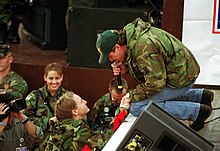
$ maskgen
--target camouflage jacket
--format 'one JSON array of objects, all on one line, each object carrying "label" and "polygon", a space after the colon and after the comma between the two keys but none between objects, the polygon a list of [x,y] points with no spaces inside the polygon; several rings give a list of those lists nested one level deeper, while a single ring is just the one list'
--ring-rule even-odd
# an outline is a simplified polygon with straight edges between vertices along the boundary
[{"label": "camouflage jacket", "polygon": [[108,130],[107,132],[97,131],[92,131],[89,126],[86,119],[76,119],[78,120],[72,119],[66,119],[61,121],[57,121],[52,127],[51,125],[51,132],[48,138],[47,142],[47,146],[45,150],[46,151],[80,151],[86,146],[87,146],[92,150],[97,151],[101,150],[108,141],[113,134],[116,129],[118,128],[122,121],[126,118],[128,113],[126,109],[122,108],[120,108],[116,111],[118,111],[118,116],[116,116],[114,121],[112,126],[113,128]]},{"label": "camouflage jacket", "polygon": [[96,101],[91,112],[91,116],[89,120],[90,125],[91,123],[91,128],[95,130],[99,130],[103,129],[100,127],[107,125],[105,124],[109,124],[113,119],[115,115],[115,112],[119,105],[120,104],[112,100],[111,95],[111,93],[108,93],[106,94]]},{"label": "camouflage jacket", "polygon": [[129,91],[130,97],[132,101],[136,101],[145,99],[159,92],[166,86],[173,88],[179,88],[184,87],[195,81],[199,74],[200,69],[199,65],[191,52],[188,48],[183,45],[183,43],[173,36],[165,31],[161,29],[150,26],[150,24],[141,20],[142,19],[138,18],[131,23],[127,24],[124,28],[126,32],[127,43],[126,58],[126,62],[128,65],[129,72],[134,78],[141,82],[135,88]]},{"label": "camouflage jacket", "polygon": [[42,129],[46,138],[47,133],[49,129],[49,119],[54,116],[53,114],[55,105],[57,100],[67,91],[64,88],[60,87],[58,91],[55,95],[56,96],[51,96],[48,91],[45,84],[45,86],[40,88],[37,90],[33,90],[26,98],[27,108],[22,112],[29,117],[31,121]]},{"label": "camouflage jacket", "polygon": [[10,70],[8,74],[7,74],[5,78],[1,79],[0,80],[0,89],[2,89],[6,91],[7,92],[12,92],[13,95],[17,98],[25,98],[27,94],[28,90],[28,86],[25,80],[17,73],[11,70]]}]

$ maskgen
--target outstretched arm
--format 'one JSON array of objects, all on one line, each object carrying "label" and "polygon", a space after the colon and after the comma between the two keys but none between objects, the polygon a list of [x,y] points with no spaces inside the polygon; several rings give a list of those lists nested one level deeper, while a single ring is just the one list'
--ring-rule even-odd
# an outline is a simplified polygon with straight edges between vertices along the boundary
[{"label": "outstretched arm", "polygon": [[121,124],[125,119],[128,115],[128,110],[130,107],[130,103],[131,101],[129,97],[129,93],[127,93],[122,99],[120,105],[120,106],[116,111],[115,113],[116,115],[113,121],[113,125],[112,130],[114,132],[118,129]]}]

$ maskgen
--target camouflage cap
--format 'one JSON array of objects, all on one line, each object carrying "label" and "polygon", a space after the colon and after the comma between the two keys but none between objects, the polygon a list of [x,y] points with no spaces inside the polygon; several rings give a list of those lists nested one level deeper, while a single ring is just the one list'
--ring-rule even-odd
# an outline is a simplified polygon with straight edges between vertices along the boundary
[{"label": "camouflage cap", "polygon": [[107,30],[105,31],[98,36],[96,43],[96,47],[99,53],[100,53],[100,57],[98,62],[99,64],[103,64],[107,62],[108,56],[110,52],[115,45],[118,41],[119,37],[118,31],[116,30]]},{"label": "camouflage cap", "polygon": [[2,58],[6,57],[9,53],[10,52],[11,52],[10,46],[6,44],[4,45],[0,45],[0,58]]}]

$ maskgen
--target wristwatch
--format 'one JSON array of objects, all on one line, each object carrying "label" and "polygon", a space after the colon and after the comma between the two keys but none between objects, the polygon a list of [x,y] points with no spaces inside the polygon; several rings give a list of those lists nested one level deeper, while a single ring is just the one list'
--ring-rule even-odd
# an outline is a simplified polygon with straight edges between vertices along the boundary
[{"label": "wristwatch", "polygon": [[21,122],[22,122],[23,125],[27,123],[29,120],[30,119],[26,116],[24,116]]}]

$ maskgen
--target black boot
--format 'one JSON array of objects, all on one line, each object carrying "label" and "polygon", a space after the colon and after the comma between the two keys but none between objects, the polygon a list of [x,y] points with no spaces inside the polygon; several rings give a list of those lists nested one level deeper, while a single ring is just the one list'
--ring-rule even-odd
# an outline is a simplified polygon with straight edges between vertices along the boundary
[{"label": "black boot", "polygon": [[212,110],[208,105],[200,104],[200,108],[198,116],[196,120],[197,121],[195,121],[190,125],[188,126],[191,128],[196,131],[197,131],[201,130],[204,126],[205,122],[204,121],[211,115],[212,111]]},{"label": "black boot", "polygon": [[203,104],[207,105],[212,108],[211,102],[213,101],[214,97],[214,93],[211,91],[207,89],[204,89],[203,91],[202,98],[200,103]]},{"label": "black boot", "polygon": [[1,21],[0,26],[0,44],[6,44],[7,42],[7,24],[6,23],[2,23]]},{"label": "black boot", "polygon": [[8,37],[9,43],[16,43],[16,44],[20,43],[20,38],[18,32],[19,27],[20,23],[20,21],[16,19],[12,19],[11,22],[10,28],[9,29],[9,33]]}]

